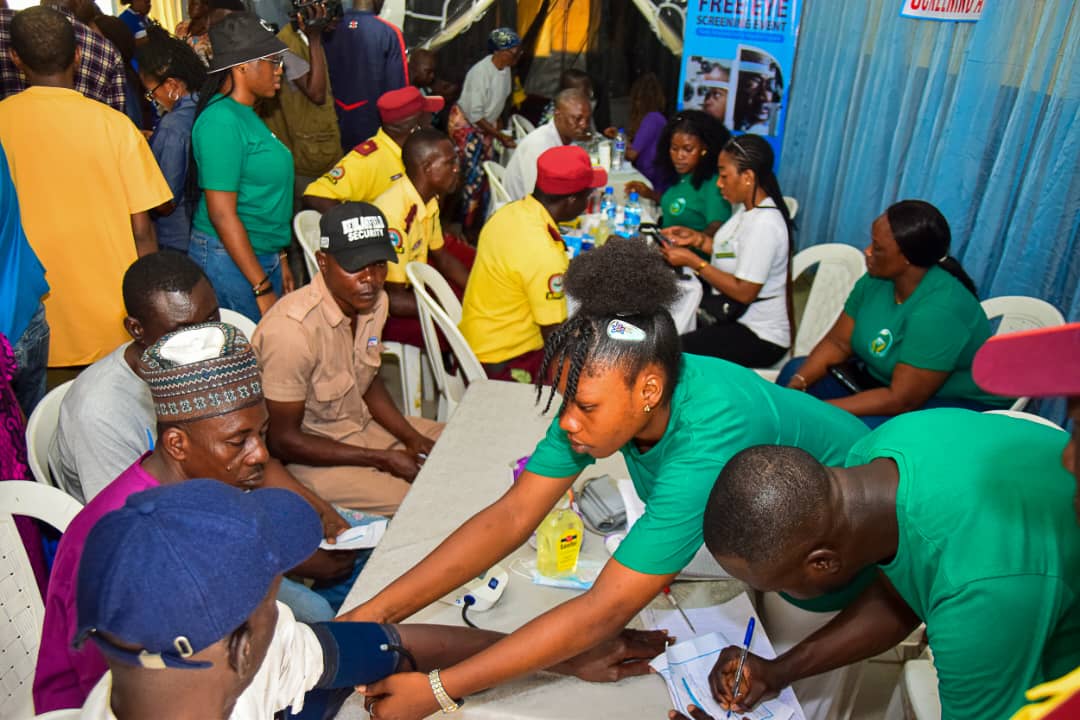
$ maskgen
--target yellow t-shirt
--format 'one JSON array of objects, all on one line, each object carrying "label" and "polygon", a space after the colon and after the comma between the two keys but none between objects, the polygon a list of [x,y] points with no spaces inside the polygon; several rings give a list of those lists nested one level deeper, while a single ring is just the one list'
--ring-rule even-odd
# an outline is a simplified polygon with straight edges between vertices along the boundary
[{"label": "yellow t-shirt", "polygon": [[427,262],[428,250],[440,250],[444,244],[439,212],[438,199],[434,197],[425,204],[409,178],[405,176],[395,182],[373,202],[386,216],[390,235],[398,258],[397,264],[389,263],[386,282],[408,285],[405,267],[411,261]]},{"label": "yellow t-shirt", "polygon": [[401,158],[402,148],[380,128],[374,136],[353,148],[327,173],[313,182],[305,189],[304,194],[316,197],[335,199],[341,201],[372,202],[395,181],[405,176],[405,171]]},{"label": "yellow t-shirt", "polygon": [[19,199],[23,225],[32,248],[45,267],[51,290],[44,303],[50,329],[49,366],[87,365],[103,357],[128,338],[122,323],[125,316],[121,291],[123,274],[137,257],[130,215],[148,210],[174,198],[145,139],[127,116],[72,89],[33,86],[0,102],[0,132]]},{"label": "yellow t-shirt", "polygon": [[477,253],[464,296],[460,329],[482,363],[500,363],[544,346],[539,326],[560,324],[567,319],[567,306],[563,288],[563,276],[568,266],[566,249],[555,223],[545,208],[531,196],[506,205],[491,217],[481,231]]}]

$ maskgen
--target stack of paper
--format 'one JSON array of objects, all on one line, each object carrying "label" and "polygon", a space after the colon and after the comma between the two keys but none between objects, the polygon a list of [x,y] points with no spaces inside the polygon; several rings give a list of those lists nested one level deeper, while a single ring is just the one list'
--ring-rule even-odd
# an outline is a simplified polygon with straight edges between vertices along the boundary
[{"label": "stack of paper", "polygon": [[[684,609],[697,631],[696,637],[677,611],[645,609],[641,614],[644,624],[651,629],[666,629],[676,637],[689,639],[667,648],[666,652],[653,660],[651,665],[665,680],[674,707],[689,717],[687,706],[691,704],[700,707],[715,718],[724,718],[727,713],[713,697],[709,683],[709,676],[722,650],[731,645],[739,645],[744,635],[747,621],[754,612],[748,597],[744,592],[731,601],[714,607]],[[776,699],[760,703],[752,712],[739,714],[741,718],[756,720],[805,720],[802,709],[790,687],[784,689]],[[776,655],[758,619],[757,628],[751,643],[751,653],[770,659]]]}]

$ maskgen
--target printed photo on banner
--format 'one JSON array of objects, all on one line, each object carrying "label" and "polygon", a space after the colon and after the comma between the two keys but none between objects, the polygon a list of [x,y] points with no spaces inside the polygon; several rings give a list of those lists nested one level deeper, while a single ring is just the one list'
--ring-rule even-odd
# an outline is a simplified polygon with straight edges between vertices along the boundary
[{"label": "printed photo on banner", "polygon": [[738,45],[735,58],[713,58],[694,56],[690,58],[683,88],[682,108],[702,110],[716,118],[734,131],[776,136],[778,131],[784,87],[783,73],[776,58],[761,48]]},{"label": "printed photo on banner", "polygon": [[758,134],[767,138],[779,160],[796,45],[802,0],[691,0],[688,4],[684,35],[684,48],[679,109],[700,109],[719,119],[733,132]]}]

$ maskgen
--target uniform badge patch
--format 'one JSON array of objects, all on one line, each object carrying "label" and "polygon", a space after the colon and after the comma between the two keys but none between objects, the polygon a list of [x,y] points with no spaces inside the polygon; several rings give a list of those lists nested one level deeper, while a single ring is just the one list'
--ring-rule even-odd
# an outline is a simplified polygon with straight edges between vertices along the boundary
[{"label": "uniform badge patch", "polygon": [[325,175],[331,182],[335,184],[341,180],[344,177],[345,173],[343,166],[335,166]]},{"label": "uniform badge patch", "polygon": [[403,238],[400,232],[391,228],[389,231],[389,237],[397,254],[404,254],[404,249]]},{"label": "uniform badge patch", "polygon": [[881,330],[869,343],[869,350],[871,354],[877,357],[883,357],[889,350],[893,343],[893,336],[890,330],[886,328]]},{"label": "uniform badge patch", "polygon": [[561,272],[550,276],[548,280],[548,291],[545,296],[548,300],[560,300],[564,298],[564,276]]}]

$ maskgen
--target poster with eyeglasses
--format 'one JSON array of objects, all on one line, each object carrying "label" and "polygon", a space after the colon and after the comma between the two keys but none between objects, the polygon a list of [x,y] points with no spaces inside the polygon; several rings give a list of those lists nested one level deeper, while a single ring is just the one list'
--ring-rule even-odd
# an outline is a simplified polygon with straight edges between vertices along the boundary
[{"label": "poster with eyeglasses", "polygon": [[797,40],[802,0],[689,0],[687,10],[679,100],[679,108],[702,110],[717,118],[735,133],[753,133],[766,137],[779,158]]}]

